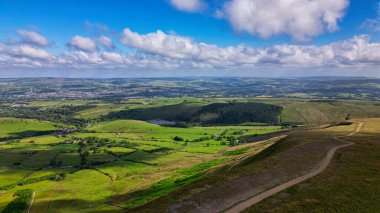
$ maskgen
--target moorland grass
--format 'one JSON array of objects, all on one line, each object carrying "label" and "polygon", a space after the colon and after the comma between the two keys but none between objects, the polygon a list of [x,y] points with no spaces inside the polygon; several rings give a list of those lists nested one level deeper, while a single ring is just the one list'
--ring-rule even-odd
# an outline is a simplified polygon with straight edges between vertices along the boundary
[{"label": "moorland grass", "polygon": [[327,169],[322,173],[316,177],[294,186],[255,205],[246,210],[245,212],[343,212],[377,212],[380,208],[380,198],[378,194],[380,190],[380,173],[379,166],[380,158],[378,153],[380,152],[380,144],[377,139],[380,138],[380,119],[369,119],[365,120],[365,124],[362,132],[350,137],[346,137],[347,140],[355,141],[355,145],[338,151]]},{"label": "moorland grass", "polygon": [[179,187],[187,185],[204,177],[206,171],[211,168],[216,166],[226,161],[228,159],[221,159],[199,164],[187,169],[181,169],[176,171],[175,175],[169,178],[164,179],[158,182],[149,188],[143,190],[139,190],[132,193],[133,198],[126,204],[125,208],[131,208],[137,205],[143,204],[161,196],[169,193],[173,191]]}]

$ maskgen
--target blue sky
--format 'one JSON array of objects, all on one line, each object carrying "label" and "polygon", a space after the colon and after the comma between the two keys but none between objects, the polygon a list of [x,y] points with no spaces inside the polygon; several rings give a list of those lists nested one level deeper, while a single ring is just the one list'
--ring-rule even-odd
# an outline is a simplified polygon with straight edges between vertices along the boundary
[{"label": "blue sky", "polygon": [[[114,0],[80,0],[51,1],[0,0],[0,76],[34,75],[53,76],[64,76],[69,73],[83,72],[77,76],[141,76],[238,75],[260,76],[293,75],[297,76],[338,74],[345,75],[379,76],[380,56],[376,54],[380,37],[380,17],[379,0],[337,0],[330,5],[321,0],[295,0],[295,4],[291,5],[279,0]],[[111,41],[113,45],[103,45],[99,37],[105,37]],[[360,50],[355,47],[363,42],[367,45]],[[47,40],[46,44],[37,39],[37,35]],[[330,51],[334,52],[329,55],[323,55]]]}]

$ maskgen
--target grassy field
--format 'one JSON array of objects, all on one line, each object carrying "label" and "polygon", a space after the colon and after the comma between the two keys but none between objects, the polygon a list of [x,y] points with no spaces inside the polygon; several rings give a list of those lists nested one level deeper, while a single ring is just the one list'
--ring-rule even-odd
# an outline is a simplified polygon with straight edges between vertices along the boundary
[{"label": "grassy field", "polygon": [[57,129],[54,125],[53,123],[47,122],[43,122],[35,120],[27,119],[4,118],[0,118],[0,138],[3,137],[15,136],[16,137],[26,137],[35,135],[39,133],[40,132],[52,131]]},{"label": "grassy field", "polygon": [[[232,160],[237,156],[247,153],[251,148],[244,147],[244,151],[233,151],[240,146],[230,147],[227,137],[248,137],[272,132],[282,129],[276,126],[227,126],[182,128],[166,127],[135,120],[118,120],[97,123],[87,128],[85,132],[71,133],[62,138],[51,134],[39,136],[26,135],[17,143],[7,143],[0,146],[0,210],[6,206],[12,199],[12,194],[17,190],[31,188],[36,194],[35,200],[31,212],[51,211],[68,212],[73,212],[86,208],[85,212],[104,211],[118,211],[148,202],[203,177],[209,169]],[[29,131],[43,131],[55,129],[52,123],[18,119],[1,119],[5,128],[1,129],[4,134],[10,135],[21,132],[25,129]],[[80,155],[78,151],[82,146],[74,140],[84,140],[89,137],[94,137],[115,141],[116,145],[108,147],[108,145],[100,146],[96,152],[85,147],[90,152],[86,158],[87,166],[83,169]],[[64,180],[55,180],[45,178],[62,172],[66,174]],[[117,146],[124,141],[134,145],[129,147]],[[260,150],[264,148],[258,144],[255,149]],[[173,140],[177,135],[181,140]],[[19,185],[23,181],[28,183]]]},{"label": "grassy field", "polygon": [[[236,126],[192,126],[188,128],[166,127],[139,120],[117,119],[104,119],[110,113],[128,109],[142,109],[145,113],[142,118],[155,116],[155,113],[168,116],[185,113],[189,106],[192,109],[212,103],[241,102],[260,102],[282,106],[284,109],[280,116],[281,122],[308,125],[331,123],[341,121],[350,113],[352,118],[363,117],[380,116],[376,101],[345,101],[324,102],[295,99],[227,99],[170,98],[166,99],[145,99],[123,100],[115,104],[102,101],[85,100],[81,101],[48,101],[30,102],[29,106],[52,108],[70,105],[77,106],[89,105],[93,107],[77,112],[74,117],[89,119],[89,125],[78,131],[62,135],[52,133],[62,124],[28,119],[0,118],[0,138],[13,136],[20,139],[16,141],[6,140],[0,143],[0,211],[14,199],[13,194],[20,189],[31,189],[36,193],[31,212],[112,212],[140,210],[140,207],[165,210],[178,200],[187,199],[208,187],[230,181],[241,176],[246,176],[255,172],[264,178],[287,176],[283,174],[284,169],[290,168],[294,175],[307,169],[315,162],[323,156],[323,151],[337,142],[331,139],[334,135],[342,135],[354,130],[354,126],[338,126],[321,130],[309,131],[307,135],[292,133],[292,137],[255,143],[243,143],[259,136],[283,130],[284,127],[252,122]],[[375,167],[370,161],[376,162],[375,152],[377,148],[364,142],[378,137],[378,119],[365,125],[365,132],[355,136],[360,143],[361,154],[368,153],[370,157],[367,163]],[[238,193],[239,187],[219,195],[226,198],[233,193]],[[351,164],[352,172],[365,172],[363,167],[355,168]],[[304,209],[294,204],[292,200],[284,200],[290,202],[293,210]],[[364,188],[373,182],[369,179],[360,185]],[[302,162],[299,168],[288,162]],[[296,204],[301,201],[301,197],[292,197]],[[267,177],[262,171],[273,172]],[[222,185],[218,185],[215,189],[223,190]],[[306,187],[304,191],[305,197],[309,193]],[[283,142],[279,145],[273,145],[279,140]],[[198,197],[207,200],[207,196],[203,195]],[[266,210],[265,202],[260,208]],[[257,181],[263,186],[268,186],[263,182]],[[248,187],[243,184],[241,191]],[[351,156],[360,157],[359,153]],[[374,175],[373,181],[378,181]]]}]

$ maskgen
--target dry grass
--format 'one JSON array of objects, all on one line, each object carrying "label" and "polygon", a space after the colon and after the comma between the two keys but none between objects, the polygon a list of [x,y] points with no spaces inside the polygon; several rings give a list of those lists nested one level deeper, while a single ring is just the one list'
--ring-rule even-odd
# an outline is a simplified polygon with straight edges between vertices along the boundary
[{"label": "dry grass", "polygon": [[361,132],[345,139],[355,141],[356,145],[338,151],[328,169],[316,177],[269,198],[258,204],[247,209],[246,212],[377,212],[380,208],[380,196],[378,196],[380,191],[380,144],[378,140],[380,137],[380,119],[364,119],[365,124]]}]

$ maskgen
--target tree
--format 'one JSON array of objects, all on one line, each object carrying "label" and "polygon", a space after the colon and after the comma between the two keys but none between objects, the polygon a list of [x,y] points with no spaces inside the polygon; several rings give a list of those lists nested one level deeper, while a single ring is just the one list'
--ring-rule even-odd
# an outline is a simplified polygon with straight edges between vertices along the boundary
[{"label": "tree", "polygon": [[184,139],[182,137],[176,136],[172,139],[175,141],[184,141]]}]

